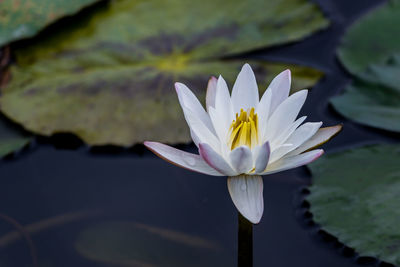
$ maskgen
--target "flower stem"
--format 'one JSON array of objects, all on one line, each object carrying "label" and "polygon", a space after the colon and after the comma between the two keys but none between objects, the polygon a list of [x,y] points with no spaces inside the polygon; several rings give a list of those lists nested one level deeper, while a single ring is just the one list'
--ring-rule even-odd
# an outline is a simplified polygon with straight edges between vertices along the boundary
[{"label": "flower stem", "polygon": [[238,267],[252,267],[253,265],[253,224],[250,222],[245,218],[238,212],[238,225],[239,223],[238,230]]}]

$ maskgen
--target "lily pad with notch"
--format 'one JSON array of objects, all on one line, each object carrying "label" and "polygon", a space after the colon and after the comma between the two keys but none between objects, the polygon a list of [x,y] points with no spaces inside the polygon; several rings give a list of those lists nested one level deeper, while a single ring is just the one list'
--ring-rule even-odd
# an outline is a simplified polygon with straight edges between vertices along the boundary
[{"label": "lily pad with notch", "polygon": [[398,160],[400,156],[400,145],[393,144],[389,145],[372,145],[355,148],[336,153],[329,154],[315,162],[309,165],[313,178],[313,184],[310,189],[311,193],[307,198],[311,205],[310,210],[313,215],[314,221],[320,225],[322,229],[337,237],[339,241],[352,248],[362,256],[376,257],[386,262],[396,265],[400,265],[400,230],[398,226],[400,219],[400,210],[398,206],[400,202],[400,168]]},{"label": "lily pad with notch", "polygon": [[[220,58],[270,46],[298,40],[328,26],[328,22],[316,5],[305,0],[244,1],[186,1],[182,0],[166,1],[157,0],[137,1],[120,0],[111,2],[107,8],[80,19],[68,27],[37,39],[26,46],[15,49],[17,64],[11,68],[12,79],[2,92],[1,109],[7,117],[33,132],[46,135],[63,132],[74,133],[91,145],[114,145],[129,146],[147,139],[170,143],[187,143],[190,139],[173,87],[175,81],[186,83],[202,100],[209,75],[223,75],[229,83],[233,84],[235,75],[246,60]],[[264,89],[275,75],[287,68],[293,69],[294,90],[312,86],[323,74],[311,68],[285,64],[269,63],[251,59],[250,64],[255,68],[260,87]]]},{"label": "lily pad with notch", "polygon": [[6,119],[4,116],[0,116],[0,158],[8,155],[14,152],[19,150],[24,147],[32,140],[32,136],[28,133],[24,131],[19,127]]}]

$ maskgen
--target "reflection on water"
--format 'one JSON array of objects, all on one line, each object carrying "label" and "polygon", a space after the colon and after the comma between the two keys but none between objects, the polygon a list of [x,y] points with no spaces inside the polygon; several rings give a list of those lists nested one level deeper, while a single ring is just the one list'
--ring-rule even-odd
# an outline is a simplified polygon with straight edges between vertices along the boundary
[{"label": "reflection on water", "polygon": [[214,241],[180,232],[152,226],[146,224],[122,221],[112,221],[101,223],[91,226],[80,233],[77,238],[76,247],[79,254],[86,258],[97,262],[127,266],[207,266],[210,262],[217,265],[225,263],[221,257],[224,252],[221,246]]},{"label": "reflection on water", "polygon": [[[23,232],[14,224],[0,219],[0,267],[33,267],[31,250],[24,232],[32,240],[39,267],[140,266],[237,266],[237,212],[230,199],[226,185],[226,178],[206,176],[181,169],[160,160],[148,152],[141,156],[129,152],[114,155],[92,154],[82,148],[76,151],[55,149],[52,145],[45,144],[20,155],[18,159],[0,162],[0,213],[8,216],[23,226]],[[296,192],[305,182],[305,172],[301,169],[264,177],[265,216],[259,225],[254,226],[254,266],[332,266],[357,266],[310,235],[310,229],[303,227],[296,218],[293,198]]]},{"label": "reflection on water", "polygon": [[[3,178],[0,193],[1,211],[11,217],[24,226],[24,230],[33,241],[39,266],[151,266],[234,266],[236,259],[231,256],[235,254],[235,209],[231,204],[226,189],[226,179],[206,180],[210,177],[174,169],[149,154],[142,157],[133,154],[107,156],[90,154],[82,151],[57,150],[50,146],[27,152],[16,160],[6,161],[0,165],[0,174]],[[11,267],[32,266],[32,258],[23,233],[8,222],[0,219],[0,266]],[[227,227],[230,212],[232,216],[232,224]],[[219,195],[218,190],[224,192]]]}]

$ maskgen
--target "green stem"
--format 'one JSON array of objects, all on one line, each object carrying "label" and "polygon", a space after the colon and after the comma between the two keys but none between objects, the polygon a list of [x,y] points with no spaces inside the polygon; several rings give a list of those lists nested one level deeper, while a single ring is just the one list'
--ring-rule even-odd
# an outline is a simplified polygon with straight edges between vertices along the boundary
[{"label": "green stem", "polygon": [[238,220],[239,224],[238,229],[238,267],[252,267],[253,265],[253,224],[250,222],[245,218],[238,212]]}]

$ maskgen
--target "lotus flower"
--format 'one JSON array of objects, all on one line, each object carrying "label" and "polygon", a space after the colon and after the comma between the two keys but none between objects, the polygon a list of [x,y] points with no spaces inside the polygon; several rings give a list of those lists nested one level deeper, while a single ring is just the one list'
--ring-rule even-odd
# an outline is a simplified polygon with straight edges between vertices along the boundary
[{"label": "lotus flower", "polygon": [[302,124],[307,116],[296,118],[306,99],[308,91],[303,89],[289,96],[291,81],[291,75],[289,70],[284,71],[274,78],[260,100],[259,92],[254,73],[249,65],[245,64],[238,76],[230,95],[228,87],[225,81],[221,76],[217,79],[213,77],[209,80],[206,97],[206,111],[188,87],[181,83],[175,84],[180,104],[183,110],[185,119],[189,126],[192,138],[199,151],[199,155],[185,152],[157,142],[146,141],[144,145],[161,158],[180,167],[208,175],[229,177],[227,181],[229,193],[238,211],[251,222],[255,224],[261,220],[264,208],[263,199],[263,182],[261,176],[291,169],[310,163],[322,155],[324,150],[314,148],[325,142],[341,130],[340,125],[320,129],[322,122],[309,122]]}]

